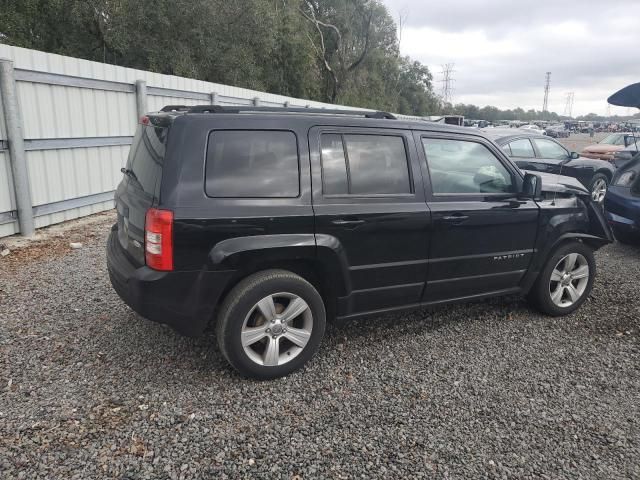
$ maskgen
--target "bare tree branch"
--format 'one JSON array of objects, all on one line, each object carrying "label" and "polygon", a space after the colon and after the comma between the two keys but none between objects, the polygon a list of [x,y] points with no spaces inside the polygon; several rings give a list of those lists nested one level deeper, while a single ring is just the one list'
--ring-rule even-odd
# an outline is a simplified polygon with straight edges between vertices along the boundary
[{"label": "bare tree branch", "polygon": [[331,101],[335,102],[338,92],[338,87],[339,83],[337,74],[331,66],[327,57],[326,46],[323,33],[320,27],[324,26],[328,28],[332,28],[338,35],[338,42],[341,42],[341,36],[339,31],[335,26],[326,24],[317,19],[312,5],[307,1],[304,2],[309,8],[311,16],[307,15],[302,8],[299,9],[304,18],[311,22],[315,27],[318,33],[320,41],[320,49],[315,43],[309,34],[307,32],[307,36],[310,41],[312,46],[322,61],[325,68],[331,77],[333,85],[331,97]]},{"label": "bare tree branch", "polygon": [[365,58],[369,51],[370,42],[371,24],[372,20],[373,12],[370,12],[367,21],[366,33],[365,38],[365,44],[363,49],[358,59],[351,64],[347,69],[347,71],[351,71],[357,68],[362,62]]}]

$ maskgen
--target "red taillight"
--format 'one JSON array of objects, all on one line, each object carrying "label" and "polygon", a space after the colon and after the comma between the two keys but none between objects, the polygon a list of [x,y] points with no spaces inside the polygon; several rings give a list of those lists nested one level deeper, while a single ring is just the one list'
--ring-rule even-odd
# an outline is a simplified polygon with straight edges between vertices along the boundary
[{"label": "red taillight", "polygon": [[152,208],[146,212],[145,229],[145,257],[147,266],[156,270],[165,271],[169,271],[173,270],[173,212],[168,210],[163,210]]}]

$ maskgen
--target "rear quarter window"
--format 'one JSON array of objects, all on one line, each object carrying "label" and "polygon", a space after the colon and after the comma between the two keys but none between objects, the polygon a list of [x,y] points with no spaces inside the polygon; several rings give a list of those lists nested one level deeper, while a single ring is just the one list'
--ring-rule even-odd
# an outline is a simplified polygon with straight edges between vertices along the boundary
[{"label": "rear quarter window", "polygon": [[291,198],[299,196],[300,191],[299,180],[299,163],[297,141],[295,133],[288,131],[248,130],[217,130],[209,134],[206,156],[205,179],[205,191],[208,197],[242,198]]},{"label": "rear quarter window", "polygon": [[164,162],[168,128],[148,126],[140,125],[133,140],[130,150],[127,162],[127,168],[133,172],[135,181],[142,190],[150,195],[154,195],[158,181],[161,175]]}]

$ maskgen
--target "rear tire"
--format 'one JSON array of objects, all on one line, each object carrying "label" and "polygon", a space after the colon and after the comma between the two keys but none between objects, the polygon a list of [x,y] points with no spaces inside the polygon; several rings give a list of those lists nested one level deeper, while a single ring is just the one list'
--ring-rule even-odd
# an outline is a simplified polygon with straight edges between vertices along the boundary
[{"label": "rear tire", "polygon": [[591,248],[580,242],[572,242],[560,246],[549,258],[529,294],[528,299],[532,305],[543,313],[552,316],[560,316],[570,314],[582,305],[589,295],[591,291],[596,272],[595,259]]},{"label": "rear tire", "polygon": [[224,357],[242,375],[258,379],[271,379],[283,376],[301,368],[317,351],[325,331],[326,321],[325,307],[321,296],[311,284],[301,277],[289,271],[281,270],[266,270],[251,275],[241,281],[229,292],[221,307],[216,327],[218,345]]}]

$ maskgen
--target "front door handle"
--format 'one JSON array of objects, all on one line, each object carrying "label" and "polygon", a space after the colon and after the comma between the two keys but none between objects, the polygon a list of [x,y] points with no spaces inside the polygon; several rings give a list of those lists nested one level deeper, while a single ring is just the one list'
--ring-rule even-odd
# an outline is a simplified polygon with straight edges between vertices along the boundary
[{"label": "front door handle", "polygon": [[346,220],[348,219],[336,219],[331,221],[331,223],[335,225],[340,226],[359,225],[365,223],[365,221],[360,219]]},{"label": "front door handle", "polygon": [[463,215],[447,215],[442,217],[442,221],[447,222],[445,223],[457,224],[461,223],[469,219],[469,216]]}]

